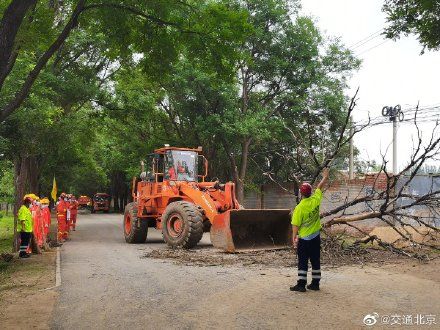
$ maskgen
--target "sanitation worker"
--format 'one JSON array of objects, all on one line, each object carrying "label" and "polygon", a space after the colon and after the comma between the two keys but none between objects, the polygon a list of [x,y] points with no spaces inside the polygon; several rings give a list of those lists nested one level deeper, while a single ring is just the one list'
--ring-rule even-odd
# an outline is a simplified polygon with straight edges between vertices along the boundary
[{"label": "sanitation worker", "polygon": [[35,243],[38,247],[42,247],[44,242],[43,239],[43,234],[44,228],[43,219],[40,206],[39,197],[33,194],[34,198],[31,208],[31,210],[33,221],[33,235]]},{"label": "sanitation worker", "polygon": [[51,221],[51,215],[49,206],[50,202],[48,198],[45,198],[41,199],[41,210],[43,218],[44,238],[44,239],[47,243],[49,236]]},{"label": "sanitation worker", "polygon": [[312,187],[310,183],[304,182],[300,187],[300,191],[302,198],[300,202],[295,208],[292,216],[293,242],[294,247],[297,248],[298,262],[298,280],[295,286],[289,288],[293,291],[305,292],[307,280],[308,263],[309,259],[312,267],[312,280],[307,289],[314,290],[319,290],[319,285],[321,277],[320,262],[320,231],[321,227],[320,216],[320,206],[322,198],[322,188],[327,183],[329,175],[329,168],[324,168],[322,174],[322,178],[312,195]]},{"label": "sanitation worker", "polygon": [[31,214],[30,208],[32,204],[32,199],[25,195],[22,205],[18,211],[17,215],[18,221],[17,226],[17,230],[20,234],[20,239],[19,258],[29,258],[30,254],[27,251],[30,241],[32,233],[33,227],[32,212]]},{"label": "sanitation worker", "polygon": [[65,193],[61,193],[61,194],[58,201],[56,206],[57,216],[58,227],[57,234],[57,239],[60,244],[67,235],[66,229],[67,221],[66,219],[67,207],[65,199],[67,200],[66,195]]},{"label": "sanitation worker", "polygon": [[70,212],[71,220],[70,225],[73,231],[77,230],[76,229],[76,223],[78,211],[78,206],[79,204],[74,195],[72,195],[70,203]]},{"label": "sanitation worker", "polygon": [[45,242],[44,225],[44,219],[42,209],[41,199],[38,199],[36,203],[37,207],[38,207],[37,211],[37,215],[39,223],[39,229],[40,233],[38,237],[37,236],[38,245],[42,248]]},{"label": "sanitation worker", "polygon": [[[68,233],[70,232],[71,224],[71,194],[67,194],[65,199],[66,205],[66,232]],[[69,237],[65,237],[66,240]]]}]

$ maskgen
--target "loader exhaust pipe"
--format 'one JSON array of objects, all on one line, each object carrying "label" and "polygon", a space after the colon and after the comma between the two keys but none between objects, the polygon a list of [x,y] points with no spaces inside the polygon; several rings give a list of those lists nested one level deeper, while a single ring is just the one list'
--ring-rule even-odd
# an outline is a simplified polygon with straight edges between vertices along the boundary
[{"label": "loader exhaust pipe", "polygon": [[210,230],[211,241],[214,246],[227,252],[236,252],[242,250],[265,250],[285,248],[291,246],[292,233],[291,222],[288,209],[266,209],[260,210],[244,209],[242,210],[231,210],[216,216]]}]

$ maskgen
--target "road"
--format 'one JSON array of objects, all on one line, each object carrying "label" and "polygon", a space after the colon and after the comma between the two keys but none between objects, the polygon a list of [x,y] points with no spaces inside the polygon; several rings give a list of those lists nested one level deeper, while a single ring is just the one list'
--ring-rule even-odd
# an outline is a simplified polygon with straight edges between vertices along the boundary
[{"label": "road", "polygon": [[[226,329],[262,328],[290,329],[299,327],[322,328],[351,328],[361,326],[365,315],[373,312],[402,314],[431,313],[439,315],[439,281],[428,280],[381,267],[346,267],[334,269],[323,268],[322,290],[318,292],[295,293],[288,290],[295,278],[295,271],[291,269],[229,266],[200,267],[176,265],[169,261],[141,257],[149,250],[166,248],[158,231],[149,229],[148,244],[134,245],[126,244],[122,236],[122,215],[79,215],[76,232],[71,233],[72,239],[61,247],[61,268],[62,282],[53,315],[51,328],[58,329]],[[203,237],[202,245],[209,246],[209,237]]]}]

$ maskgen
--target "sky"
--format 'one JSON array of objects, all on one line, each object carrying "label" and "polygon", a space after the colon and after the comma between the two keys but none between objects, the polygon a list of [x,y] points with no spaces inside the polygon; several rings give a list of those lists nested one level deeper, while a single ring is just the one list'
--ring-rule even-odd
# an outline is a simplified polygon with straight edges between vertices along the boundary
[{"label": "sky", "polygon": [[[386,26],[386,16],[381,10],[384,0],[302,0],[302,14],[312,16],[319,27],[327,36],[340,37],[343,43],[362,59],[362,65],[359,71],[354,73],[349,83],[347,95],[352,96],[359,86],[357,106],[353,114],[354,120],[360,122],[368,118],[381,116],[381,110],[383,106],[393,106],[400,104],[403,110],[413,107],[420,101],[420,107],[434,105],[440,105],[440,51],[434,52],[427,51],[420,56],[422,48],[415,36],[403,37],[397,41],[385,40],[378,32]],[[359,159],[368,160],[375,160],[381,163],[381,154],[387,151],[386,158],[389,162],[389,168],[392,169],[392,123],[388,123],[371,128],[355,136],[354,143],[360,152]],[[408,161],[411,155],[413,139],[416,135],[416,131],[411,123],[403,122],[398,125],[397,140],[397,159],[398,169],[402,168]],[[421,125],[424,140],[429,137],[433,127],[433,123],[425,123]],[[432,111],[440,116],[440,109]],[[358,43],[369,36],[365,43]],[[433,163],[429,165],[440,165]]]}]

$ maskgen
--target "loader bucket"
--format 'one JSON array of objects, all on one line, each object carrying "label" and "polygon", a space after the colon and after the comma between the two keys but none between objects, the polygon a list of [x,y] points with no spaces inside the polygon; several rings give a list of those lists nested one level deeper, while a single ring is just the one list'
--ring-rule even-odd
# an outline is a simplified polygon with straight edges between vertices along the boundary
[{"label": "loader bucket", "polygon": [[212,224],[210,232],[211,241],[214,246],[227,252],[236,252],[240,250],[266,250],[284,248],[291,245],[292,230],[291,229],[291,220],[289,214],[290,210],[286,209],[244,209],[242,210],[230,210],[216,216]]}]

